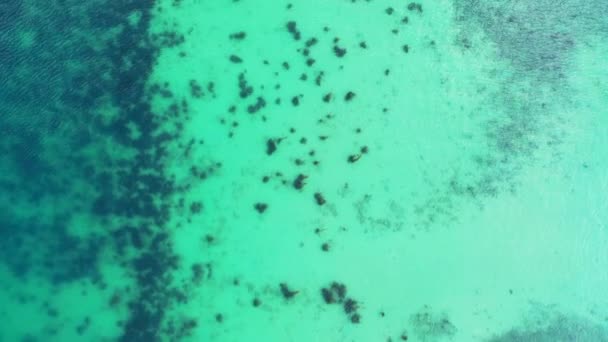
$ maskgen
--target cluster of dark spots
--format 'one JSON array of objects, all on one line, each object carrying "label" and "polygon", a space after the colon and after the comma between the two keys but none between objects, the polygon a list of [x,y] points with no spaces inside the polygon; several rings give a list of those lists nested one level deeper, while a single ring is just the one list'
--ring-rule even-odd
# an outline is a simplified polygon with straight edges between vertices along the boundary
[{"label": "cluster of dark spots", "polygon": [[313,37],[305,41],[304,48],[300,49],[297,49],[297,52],[301,53],[303,57],[308,58],[310,58],[311,51],[312,47],[316,45],[318,42],[317,38]]},{"label": "cluster of dark spots", "polygon": [[215,321],[218,323],[223,323],[224,319],[224,317],[221,313],[217,313],[215,316]]},{"label": "cluster of dark spots", "polygon": [[266,154],[270,156],[271,155],[277,151],[277,147],[279,143],[283,140],[283,138],[279,138],[273,139],[269,138],[266,142]]},{"label": "cluster of dark spots", "polygon": [[243,62],[242,58],[236,55],[233,54],[229,56],[230,63],[231,62],[235,64],[239,64]]},{"label": "cluster of dark spots", "polygon": [[300,291],[293,290],[292,291],[286,283],[282,283],[280,284],[279,285],[280,291],[282,296],[287,300],[291,299],[296,296],[299,292]]},{"label": "cluster of dark spots", "polygon": [[190,208],[190,212],[193,214],[197,214],[201,212],[203,207],[202,202],[198,201],[191,203]]},{"label": "cluster of dark spots", "polygon": [[338,297],[338,301],[341,302],[346,298],[346,285],[333,281],[329,287],[335,295]]},{"label": "cluster of dark spots", "polygon": [[256,113],[266,106],[266,102],[264,98],[262,97],[258,97],[255,103],[247,107],[247,110],[249,114],[254,114]]},{"label": "cluster of dark spots", "polygon": [[51,306],[48,302],[44,302],[42,306],[43,308],[46,312],[47,316],[54,318],[58,317],[59,315],[59,311],[55,308]]},{"label": "cluster of dark spots", "polygon": [[301,33],[297,28],[296,22],[294,21],[289,21],[286,25],[286,27],[288,31],[292,36],[294,40],[300,40],[301,38]]},{"label": "cluster of dark spots", "polygon": [[215,91],[215,83],[211,81],[207,83],[207,91],[212,94],[213,98],[214,97],[216,96]]},{"label": "cluster of dark spots", "polygon": [[[183,156],[187,158],[188,157],[190,156],[190,153],[195,145],[196,141],[193,137],[186,145],[184,145],[180,143],[178,145],[179,148],[183,148],[184,152],[183,151]],[[199,140],[199,145],[201,145],[203,144],[202,140]]]},{"label": "cluster of dark spots", "polygon": [[196,284],[199,284],[203,279],[205,275],[204,272],[204,267],[202,263],[196,263],[191,266],[191,273],[192,273],[191,277],[191,281]]},{"label": "cluster of dark spots", "polygon": [[356,95],[354,92],[350,91],[349,91],[345,94],[344,98],[345,102],[346,100],[347,102],[352,100]]},{"label": "cluster of dark spots", "polygon": [[141,228],[130,226],[123,226],[112,232],[112,236],[114,247],[119,255],[124,255],[127,248],[130,247],[134,248],[138,250],[144,248],[144,236],[147,237],[152,233],[145,227]]},{"label": "cluster of dark spots", "polygon": [[323,289],[322,287],[321,292],[322,297],[326,304],[332,304],[336,302],[336,298],[335,298],[333,293],[330,289],[324,288]]},{"label": "cluster of dark spots", "polygon": [[324,74],[323,70],[322,72],[321,70],[317,75],[315,79],[315,83],[317,86],[321,86],[323,80]]},{"label": "cluster of dark spots", "polygon": [[204,241],[209,245],[213,244],[215,241],[216,240],[214,236],[210,234],[206,234],[204,237]]},{"label": "cluster of dark spots", "polygon": [[350,163],[354,163],[358,161],[361,157],[361,154],[352,154],[348,156],[347,161]]},{"label": "cluster of dark spots", "polygon": [[[165,310],[164,307],[171,307],[170,302],[178,295],[171,295],[167,294],[167,285],[168,272],[173,268],[172,263],[157,262],[161,264],[170,266],[159,269],[163,272],[157,272],[151,275],[149,271],[144,269],[140,270],[142,287],[144,287],[144,292],[136,297],[134,300],[131,322],[127,325],[129,333],[123,340],[148,340],[153,341],[159,338],[158,332],[160,324],[163,320]],[[128,243],[144,248],[149,245],[150,240],[153,240],[156,233],[136,233],[132,234],[135,238],[131,238],[131,233],[127,233],[127,240],[140,241]],[[311,38],[305,42],[306,47],[301,52],[308,65],[311,66],[315,63],[315,59],[308,57],[318,51],[312,48],[317,42],[316,38]],[[244,73],[239,78],[239,96],[242,98],[255,98],[255,96],[250,96],[254,93],[253,88],[246,83]],[[305,185],[306,176],[300,173],[295,180],[292,178],[286,178],[286,187],[290,185],[297,190],[301,190]],[[192,269],[191,274],[186,273],[187,276],[191,276],[193,281],[202,279],[206,273],[202,263],[191,265]],[[301,74],[295,69],[302,68],[308,70],[308,76],[304,74],[299,78],[306,81],[310,75],[311,80],[315,75],[316,70],[312,68],[308,69],[304,66],[299,65],[294,61],[291,60],[294,78]],[[251,113],[256,112],[267,104],[260,96],[257,103],[248,107],[245,105],[250,102],[239,104],[240,111],[245,107]],[[345,304],[346,301],[345,294],[346,290],[340,291],[333,286],[328,289],[335,300]],[[266,146],[266,152],[269,156],[276,151],[279,140],[275,139],[268,139]],[[160,259],[171,259],[173,253],[170,247],[160,247]],[[281,284],[281,292],[286,299],[293,297],[297,291],[290,290],[287,285]],[[293,36],[295,40],[301,40],[301,34],[297,29],[294,21],[292,25],[288,24],[288,29]],[[311,139],[308,146],[296,146],[300,148],[307,150],[314,146],[317,142],[314,135],[309,135]],[[261,215],[266,209],[268,204],[262,203],[258,203],[253,206]],[[350,319],[354,324],[360,321],[360,315],[355,310],[350,313]],[[245,32],[230,34],[230,39],[237,40],[245,39]],[[325,201],[324,197],[318,192],[314,197],[318,205],[323,205]],[[194,91],[191,83],[191,93],[193,97],[197,97],[195,94],[202,96],[202,89],[197,85],[197,91]],[[183,323],[183,327],[194,328],[196,325],[196,321],[190,320]],[[324,72],[320,71],[314,82],[320,87]],[[197,213],[202,209],[202,205],[196,210],[192,203],[189,210],[192,214]],[[321,245],[321,249],[327,252],[330,248],[329,242],[326,242]],[[181,107],[175,107],[174,113],[178,114],[185,114]],[[143,280],[149,280],[153,283],[166,284],[164,285],[145,285]],[[254,307],[260,306],[260,300],[256,297],[252,303]],[[205,238],[209,244],[214,241],[212,235],[207,235]],[[226,123],[236,127],[238,123],[227,119]],[[280,153],[274,156],[274,158],[281,158],[283,153],[288,151],[283,151],[284,145]],[[270,181],[270,176],[264,176],[261,180],[265,183]],[[295,159],[296,164],[302,165],[305,161],[302,159]],[[207,172],[200,173],[196,167],[196,172],[192,173],[199,175],[203,174],[207,176]],[[270,103],[273,101],[275,96],[269,95],[271,97],[266,97]],[[167,89],[165,94],[169,95],[168,99],[174,96]],[[367,44],[364,42],[360,44],[361,48],[367,48]],[[189,204],[187,200],[184,205],[184,210],[187,210]],[[138,307],[136,305],[138,300],[145,304]],[[324,141],[327,136],[319,136],[320,141]],[[237,108],[233,106],[230,112],[235,113]],[[310,156],[314,156],[314,150],[311,150]],[[179,323],[175,323],[175,328],[180,327]],[[338,101],[341,93],[336,93]],[[301,101],[300,105],[304,105],[306,101]],[[305,163],[310,164],[307,157]],[[319,148],[319,155],[323,151]],[[323,63],[320,58],[318,63]],[[145,122],[145,118],[139,121]],[[143,130],[148,133],[151,130]],[[238,279],[234,281],[238,285]],[[295,157],[290,155],[291,160]],[[298,169],[303,172],[304,168]],[[331,143],[332,139],[326,142]],[[297,139],[297,135],[292,138]],[[156,231],[155,227],[151,231]],[[175,338],[171,340],[181,340]],[[325,53],[331,53],[329,50]],[[305,131],[301,134],[307,134]],[[187,271],[188,265],[185,265]],[[210,315],[213,316],[213,310]],[[229,55],[230,51],[225,54]],[[259,152],[264,153],[261,149]],[[268,88],[272,87],[268,84]],[[256,92],[260,88],[256,88]]]},{"label": "cluster of dark spots", "polygon": [[267,210],[268,206],[266,203],[263,203],[259,202],[254,205],[254,209],[260,213],[261,214],[265,212]]},{"label": "cluster of dark spots", "polygon": [[260,299],[256,297],[252,301],[252,305],[257,308],[257,307],[261,306],[262,303]]},{"label": "cluster of dark spots", "polygon": [[181,323],[179,327],[175,333],[174,333],[176,340],[180,340],[192,335],[192,331],[198,326],[198,323],[196,319],[192,318],[184,318]]},{"label": "cluster of dark spots", "polygon": [[[321,124],[334,118],[336,116],[328,112],[323,118],[319,118],[317,121],[317,123]],[[325,140],[326,138],[325,139],[321,139],[321,140]]]},{"label": "cluster of dark spots", "polygon": [[351,298],[346,296],[347,292],[347,289],[345,285],[337,282],[332,282],[329,287],[321,289],[321,295],[323,299],[326,304],[341,304],[344,311],[347,316],[352,323],[356,324],[360,323],[361,317],[357,310],[359,309],[359,305],[357,301]]},{"label": "cluster of dark spots", "polygon": [[303,188],[305,184],[305,181],[308,176],[307,176],[303,174],[299,174],[294,180],[293,183],[293,187],[298,190],[304,189]]},{"label": "cluster of dark spots", "polygon": [[118,290],[114,292],[108,301],[108,305],[112,308],[115,308],[119,306],[117,305],[120,305],[122,301],[122,297],[120,291],[118,291]]},{"label": "cluster of dark spots", "polygon": [[177,33],[173,31],[162,31],[164,32],[156,33],[151,35],[152,42],[161,47],[168,47],[170,48],[178,46],[184,43],[185,39],[184,35]]},{"label": "cluster of dark spots", "polygon": [[360,308],[358,302],[353,299],[349,298],[348,298],[344,300],[343,305],[344,312],[350,317],[350,321],[354,324],[356,324],[360,323],[361,315],[356,311]]},{"label": "cluster of dark spots", "polygon": [[191,336],[193,331],[198,325],[197,320],[193,318],[181,317],[176,319],[172,319],[167,322],[164,331],[163,331],[166,335],[171,336],[171,340],[179,341]]},{"label": "cluster of dark spots", "polygon": [[324,197],[322,193],[318,192],[317,191],[314,195],[314,199],[316,204],[320,206],[324,205],[326,203],[326,199]]},{"label": "cluster of dark spots", "polygon": [[89,327],[91,323],[91,318],[88,316],[86,316],[83,320],[76,328],[77,334],[82,336]]},{"label": "cluster of dark spots", "polygon": [[229,35],[229,37],[231,40],[235,40],[239,41],[245,39],[246,37],[246,32],[242,31],[238,31],[240,32],[236,32]]},{"label": "cluster of dark spots", "polygon": [[394,13],[394,9],[393,7],[389,7],[385,9],[385,13],[389,15],[392,15]]},{"label": "cluster of dark spots", "polygon": [[350,298],[348,298],[344,301],[343,306],[344,310],[346,314],[351,314],[355,312],[359,308],[358,303],[354,300]]},{"label": "cluster of dark spots", "polygon": [[366,42],[364,41],[363,41],[359,43],[359,46],[363,49],[367,49],[367,47],[368,47]]},{"label": "cluster of dark spots", "polygon": [[423,12],[422,6],[420,3],[410,2],[407,7],[408,10],[411,11],[415,11],[421,13]]},{"label": "cluster of dark spots", "polygon": [[301,95],[297,96],[292,97],[291,102],[293,106],[299,106],[300,102],[300,99]]},{"label": "cluster of dark spots", "polygon": [[402,46],[402,49],[404,53],[409,53],[410,49],[409,45],[406,44]]},{"label": "cluster of dark spots", "polygon": [[328,103],[331,101],[332,97],[332,93],[331,92],[324,94],[322,98],[323,102]]},{"label": "cluster of dark spots", "polygon": [[222,163],[218,162],[205,167],[203,167],[196,165],[191,166],[189,170],[191,175],[201,180],[204,180],[215,173],[218,169],[222,167]]},{"label": "cluster of dark spots", "polygon": [[305,46],[308,48],[309,48],[317,44],[318,42],[317,38],[313,37],[312,37],[305,42]]},{"label": "cluster of dark spots", "polygon": [[[124,334],[120,341],[143,340],[157,335],[162,320],[164,315],[163,310],[170,305],[172,301],[184,296],[176,289],[165,289],[169,269],[176,269],[176,264],[175,257],[167,254],[165,247],[161,247],[160,245],[163,238],[160,236],[152,242],[152,252],[144,255],[135,261],[135,268],[138,272],[138,282],[143,292],[140,296],[129,303],[131,310],[131,316],[124,327]],[[151,311],[150,305],[154,305]]]},{"label": "cluster of dark spots", "polygon": [[336,57],[341,58],[345,56],[347,52],[346,48],[342,48],[335,44],[333,48],[333,51]]},{"label": "cluster of dark spots", "polygon": [[151,94],[157,94],[166,99],[171,98],[175,95],[170,91],[168,87],[168,83],[165,82],[165,83],[161,85],[155,83],[155,84],[151,85],[150,90],[149,90]]},{"label": "cluster of dark spots", "polygon": [[253,87],[250,86],[245,78],[245,74],[241,72],[238,76],[238,80],[239,96],[244,99],[248,97],[253,94]]}]

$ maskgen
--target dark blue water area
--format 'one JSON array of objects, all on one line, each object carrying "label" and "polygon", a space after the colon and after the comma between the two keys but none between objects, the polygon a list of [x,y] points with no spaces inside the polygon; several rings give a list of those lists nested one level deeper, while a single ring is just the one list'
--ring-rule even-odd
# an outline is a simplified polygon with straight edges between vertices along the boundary
[{"label": "dark blue water area", "polygon": [[[106,57],[95,53],[75,35],[95,33],[95,28],[83,25],[84,8],[66,11],[66,5],[40,3],[38,9],[28,8],[21,1],[7,1],[1,5],[1,25],[0,96],[0,167],[3,171],[0,182],[2,187],[0,229],[3,235],[2,260],[17,274],[23,276],[36,269],[53,280],[83,277],[82,271],[72,273],[54,265],[54,260],[68,257],[52,251],[61,247],[78,245],[66,232],[70,212],[87,209],[77,202],[77,193],[94,188],[92,167],[100,161],[98,155],[83,155],[83,151],[93,143],[92,135],[99,129],[90,113],[97,98],[107,92],[107,88],[95,89],[100,82],[91,76]],[[43,259],[52,264],[40,271],[41,264],[37,259]],[[52,210],[44,210],[52,205]],[[33,251],[26,254],[23,250]]]},{"label": "dark blue water area", "polygon": [[[153,341],[159,339],[164,310],[175,295],[162,280],[175,265],[164,223],[168,218],[168,205],[165,200],[173,190],[170,179],[164,174],[161,158],[167,139],[155,137],[163,120],[151,112],[146,82],[161,45],[148,40],[148,28],[154,2],[150,0],[105,1],[37,1],[29,3],[16,0],[0,2],[0,265],[22,282],[43,281],[56,288],[85,279],[100,288],[112,287],[113,279],[103,279],[99,270],[102,254],[111,262],[125,268],[139,287],[115,309],[130,312],[128,321],[116,323],[123,326],[123,341]],[[111,107],[117,114],[108,117],[103,108]],[[133,137],[130,129],[133,125],[141,133]],[[127,19],[134,14],[141,18],[136,23]],[[49,335],[40,340],[53,340]]]}]

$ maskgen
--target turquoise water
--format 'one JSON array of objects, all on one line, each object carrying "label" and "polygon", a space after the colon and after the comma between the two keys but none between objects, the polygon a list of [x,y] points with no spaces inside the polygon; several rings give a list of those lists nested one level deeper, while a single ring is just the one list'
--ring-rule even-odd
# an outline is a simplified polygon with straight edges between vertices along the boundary
[{"label": "turquoise water", "polygon": [[0,341],[608,341],[608,207],[607,203],[608,83],[608,3],[601,1],[497,1],[445,0],[410,2],[371,0],[333,1],[207,0],[51,2],[7,0],[0,5],[0,285]]}]

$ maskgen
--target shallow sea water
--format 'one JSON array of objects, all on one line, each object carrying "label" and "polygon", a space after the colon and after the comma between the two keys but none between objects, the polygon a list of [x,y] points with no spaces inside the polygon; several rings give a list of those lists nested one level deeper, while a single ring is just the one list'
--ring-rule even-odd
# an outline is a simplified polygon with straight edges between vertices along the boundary
[{"label": "shallow sea water", "polygon": [[608,22],[606,1],[496,1],[446,0],[410,2],[382,0],[291,1],[251,0],[64,1],[52,2],[7,0],[0,5],[0,341],[608,341],[608,157]]}]

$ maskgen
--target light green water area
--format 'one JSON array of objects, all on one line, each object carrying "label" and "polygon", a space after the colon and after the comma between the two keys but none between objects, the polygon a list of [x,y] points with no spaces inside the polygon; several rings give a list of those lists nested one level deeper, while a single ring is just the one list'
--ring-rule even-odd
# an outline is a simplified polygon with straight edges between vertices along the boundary
[{"label": "light green water area", "polygon": [[[162,171],[177,189],[163,199],[154,195],[154,204],[169,203],[163,226],[175,263],[162,277],[150,278],[163,284],[163,297],[174,288],[181,294],[159,303],[152,300],[159,288],[145,292],[131,262],[142,252],[132,249],[119,257],[115,249],[102,248],[96,262],[104,287],[87,277],[55,284],[38,276],[18,277],[7,267],[0,268],[2,283],[0,341],[140,341],[608,341],[608,18],[608,4],[601,1],[497,1],[443,0],[410,2],[382,0],[221,0],[162,0],[151,6],[147,36],[167,42],[158,51],[145,80],[151,112],[163,119],[153,137],[167,131],[172,135],[163,144]],[[71,216],[69,232],[78,238],[130,220],[116,214],[100,219],[84,210]],[[129,302],[153,301],[152,311],[162,307],[162,318],[128,325],[139,332],[157,325],[149,335],[125,333],[125,324],[137,316]],[[109,120],[120,114],[121,106],[98,100],[95,109]],[[100,135],[95,140],[111,152],[133,160],[132,149],[117,150]],[[142,13],[134,9],[127,19],[136,26]],[[133,122],[129,134],[136,137],[141,131]],[[55,307],[55,316],[40,307]]]}]

